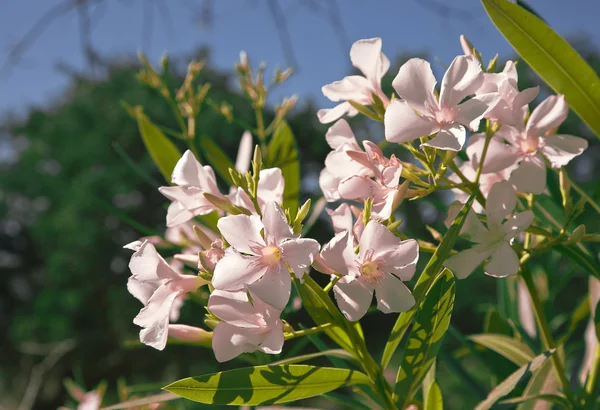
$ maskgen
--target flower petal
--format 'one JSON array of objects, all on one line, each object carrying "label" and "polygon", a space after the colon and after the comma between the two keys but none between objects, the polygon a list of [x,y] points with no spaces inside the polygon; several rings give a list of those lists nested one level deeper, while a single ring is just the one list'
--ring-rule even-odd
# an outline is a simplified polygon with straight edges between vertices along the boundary
[{"label": "flower petal", "polygon": [[[326,267],[342,275],[346,275],[350,273],[349,268],[353,267],[356,256],[353,249],[353,241],[351,231],[342,231],[337,234],[325,245],[324,245],[320,255],[320,262],[324,264]],[[330,273],[324,271],[317,269],[323,273]]]},{"label": "flower petal", "polygon": [[277,354],[281,353],[284,342],[284,334],[280,325],[279,327],[271,330],[264,335],[262,340],[259,345],[259,350],[265,353],[270,354]]},{"label": "flower petal", "polygon": [[351,117],[356,115],[359,112],[351,106],[348,102],[344,102],[332,108],[328,109],[321,109],[317,111],[317,116],[321,124],[326,124],[335,121],[342,117],[346,114]]},{"label": "flower petal", "polygon": [[484,271],[487,275],[495,277],[504,277],[517,274],[519,267],[519,259],[516,253],[507,242],[502,242],[501,244],[494,248],[489,260],[484,267]]},{"label": "flower petal", "polygon": [[466,137],[466,130],[462,125],[455,123],[440,130],[434,138],[425,143],[421,144],[423,146],[428,146],[442,150],[459,151],[464,144]]},{"label": "flower petal", "polygon": [[334,287],[334,293],[338,306],[346,318],[351,321],[358,321],[365,315],[371,303],[373,296],[374,288],[359,279],[354,279],[346,277],[340,279]]},{"label": "flower petal", "polygon": [[289,240],[281,244],[280,247],[282,251],[282,258],[289,266],[297,277],[301,280],[305,272],[310,266],[319,250],[319,243],[313,239],[302,238],[298,239]]},{"label": "flower petal", "polygon": [[329,84],[322,87],[323,94],[332,101],[347,101],[352,100],[360,104],[367,105],[371,103],[372,99],[371,95],[372,89],[371,83],[364,77],[355,75],[345,77],[341,80]]},{"label": "flower petal", "polygon": [[534,213],[530,210],[526,210],[510,217],[508,219],[503,225],[502,227],[505,234],[505,238],[507,241],[513,239],[518,233],[522,232],[529,227],[532,223],[534,219]]},{"label": "flower petal", "polygon": [[353,227],[352,218],[352,213],[350,207],[347,203],[343,203],[334,210],[329,209],[325,209],[331,218],[333,227],[336,234],[340,232],[348,230],[351,231]]},{"label": "flower petal", "polygon": [[173,270],[157,251],[153,244],[147,241],[145,241],[131,257],[129,264],[129,268],[133,276],[139,281],[149,282],[165,279],[173,279],[181,277],[177,272]]},{"label": "flower petal", "polygon": [[333,124],[327,131],[325,137],[327,142],[332,149],[336,149],[341,146],[345,144],[349,144],[357,149],[360,149],[352,130],[348,123],[345,119],[340,119]]},{"label": "flower petal", "polygon": [[422,113],[430,112],[428,107],[437,107],[437,102],[434,93],[436,82],[435,77],[428,62],[419,58],[412,58],[401,66],[397,75],[393,80],[392,85],[400,97],[404,99],[413,108]]},{"label": "flower petal", "polygon": [[332,202],[336,201],[340,199],[338,188],[341,178],[334,175],[327,168],[323,168],[319,176],[319,185],[323,193],[325,198],[327,202]]},{"label": "flower petal", "polygon": [[284,179],[280,168],[268,168],[260,171],[259,176],[259,181],[257,189],[258,200],[262,205],[272,201],[279,203],[283,201]]},{"label": "flower petal", "polygon": [[413,239],[409,240],[401,241],[399,245],[394,249],[379,254],[379,257],[384,260],[384,268],[386,272],[391,272],[403,281],[411,280],[416,270],[416,265],[419,258],[419,249],[418,242]]},{"label": "flower petal", "polygon": [[444,266],[452,271],[458,279],[463,279],[469,276],[477,266],[478,266],[491,255],[491,251],[484,246],[480,245],[477,245],[472,248],[464,250],[450,257],[444,262]]},{"label": "flower petal", "polygon": [[294,238],[295,236],[280,205],[275,202],[270,202],[265,205],[265,208],[263,214],[262,222],[264,226],[265,239],[269,238],[274,241],[273,243],[278,245],[287,239]]},{"label": "flower petal", "polygon": [[495,184],[494,184],[489,193],[486,202],[486,211],[488,227],[491,231],[492,226],[499,226],[503,219],[507,217],[516,208],[517,198],[516,193],[511,183],[507,181],[501,181]]},{"label": "flower petal", "polygon": [[242,328],[238,328],[229,324],[221,321],[215,328],[213,333],[212,346],[217,361],[221,363],[232,359],[243,353],[250,353],[256,350],[257,345],[260,341],[260,335],[251,333],[246,331]]},{"label": "flower petal", "polygon": [[483,83],[484,79],[480,64],[474,56],[457,56],[450,65],[442,80],[440,94],[439,103],[440,107],[446,106],[451,107],[458,105],[464,98],[475,93],[480,88]]},{"label": "flower petal", "polygon": [[352,176],[341,181],[338,187],[338,190],[340,197],[348,200],[362,201],[374,195],[373,192],[377,187],[377,183],[368,177],[358,176]]},{"label": "flower petal", "polygon": [[563,95],[555,95],[547,98],[534,109],[526,125],[526,134],[541,136],[545,134],[549,131],[558,127],[567,117],[569,108]]},{"label": "flower petal", "polygon": [[386,274],[381,279],[381,281],[375,285],[375,294],[378,309],[383,313],[404,312],[413,307],[415,303],[415,299],[410,291],[403,282],[392,275]]},{"label": "flower petal", "polygon": [[[480,243],[485,242],[489,236],[489,231],[484,226],[472,209],[470,209],[467,214],[459,235],[472,242]],[[456,201],[450,205],[445,223],[446,227],[449,228],[456,218],[463,206],[463,203]]]},{"label": "flower petal", "polygon": [[208,307],[211,313],[223,321],[240,328],[258,329],[261,328],[260,321],[261,313],[257,312],[257,308],[250,303],[246,291],[242,290],[233,292],[220,290],[216,289],[211,294],[208,303]]},{"label": "flower petal", "polygon": [[543,193],[546,186],[546,168],[544,163],[539,157],[526,157],[512,172],[509,181],[516,187],[517,192],[539,194]]},{"label": "flower petal", "polygon": [[[519,159],[519,153],[517,149],[511,145],[505,144],[496,138],[492,138],[489,143],[482,172],[485,173],[494,173],[505,169],[515,164]],[[466,151],[475,169],[479,167],[479,160],[485,144],[485,134],[481,133],[470,136]]]},{"label": "flower petal", "polygon": [[245,285],[252,284],[262,276],[266,270],[265,266],[258,264],[257,261],[260,257],[241,255],[234,247],[228,247],[222,259],[216,264],[212,280],[212,284],[217,289],[231,291],[243,289]]},{"label": "flower petal", "polygon": [[559,168],[568,164],[574,157],[581,155],[588,146],[588,141],[584,138],[568,135],[550,135],[545,138],[545,144],[541,150],[543,154],[550,162],[553,168]]},{"label": "flower petal", "polygon": [[362,259],[367,252],[373,252],[373,256],[374,258],[383,253],[392,251],[399,247],[402,240],[394,235],[387,227],[376,221],[373,220],[368,222],[360,239],[360,249],[359,258]]},{"label": "flower petal", "polygon": [[265,247],[265,243],[260,233],[264,226],[260,219],[257,215],[231,215],[219,219],[217,223],[217,227],[227,242],[238,251],[249,254],[254,254],[250,247],[257,244]]},{"label": "flower petal", "polygon": [[264,302],[276,309],[283,310],[289,301],[291,292],[291,278],[289,272],[283,263],[278,266],[273,267],[266,272],[263,277],[249,286],[249,289]]},{"label": "flower petal", "polygon": [[387,107],[384,117],[385,137],[387,141],[399,143],[411,141],[420,137],[427,136],[432,134],[439,130],[439,125],[434,121],[422,116],[418,115],[406,101],[394,100]]},{"label": "flower petal", "polygon": [[181,186],[191,186],[202,187],[206,177],[205,172],[202,166],[191,151],[187,150],[179,160],[173,170],[171,183]]},{"label": "flower petal", "polygon": [[353,66],[359,69],[372,84],[374,88],[378,88],[382,78],[389,68],[390,63],[386,56],[381,52],[382,44],[381,38],[370,38],[356,41],[352,46],[350,52],[350,58]]},{"label": "flower petal", "polygon": [[486,112],[487,112],[497,104],[499,100],[497,93],[490,93],[476,96],[458,105],[456,110],[455,121],[465,126],[474,131],[476,131],[479,127],[480,121]]}]

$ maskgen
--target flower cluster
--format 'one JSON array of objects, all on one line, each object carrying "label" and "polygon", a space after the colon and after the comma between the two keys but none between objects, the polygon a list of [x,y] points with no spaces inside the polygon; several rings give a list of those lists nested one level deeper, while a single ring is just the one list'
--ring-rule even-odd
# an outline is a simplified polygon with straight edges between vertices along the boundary
[{"label": "flower cluster", "polygon": [[[242,138],[229,192],[221,192],[212,166],[202,165],[190,150],[185,152],[172,171],[172,185],[158,189],[171,202],[166,215],[167,241],[181,248],[171,261],[164,260],[155,249],[162,241],[151,237],[126,246],[134,251],[130,264],[129,291],[145,305],[133,322],[141,327],[140,341],[163,350],[169,337],[200,344],[211,340],[216,359],[221,362],[252,351],[278,354],[291,327],[280,316],[290,301],[293,280],[301,285],[311,267],[328,276],[338,308],[349,321],[360,320],[367,312],[375,295],[377,308],[384,313],[405,312],[417,303],[406,283],[414,276],[419,258],[419,242],[399,232],[395,214],[404,199],[417,199],[439,188],[439,180],[456,193],[458,201],[449,207],[447,226],[451,225],[468,197],[475,196],[478,201],[466,215],[460,234],[475,245],[452,255],[443,262],[458,278],[467,277],[482,263],[486,274],[497,277],[517,274],[520,259],[513,248],[514,240],[532,224],[534,217],[532,210],[514,211],[519,208],[518,196],[543,193],[546,185],[546,164],[561,168],[588,146],[585,139],[556,133],[557,127],[566,119],[568,108],[564,96],[549,96],[530,115],[528,104],[538,96],[537,87],[519,91],[515,63],[509,61],[500,73],[488,72],[469,50],[454,59],[443,76],[439,91],[430,63],[415,57],[402,65],[392,83],[394,93],[388,98],[380,83],[391,66],[382,49],[381,38],[356,41],[350,52],[351,63],[365,75],[353,75],[323,87],[323,94],[339,105],[317,112],[321,123],[332,123],[325,137],[331,149],[318,180],[326,202],[342,202],[337,208],[328,210],[336,235],[321,248],[317,240],[301,237],[301,224],[309,209],[288,209],[284,204],[285,182],[281,168],[263,168],[259,148],[255,151],[251,173],[252,135],[246,132]],[[361,112],[383,122],[386,143],[398,143],[426,166],[417,172],[412,158],[403,163],[400,153],[386,155],[380,144],[364,139],[360,145],[344,115],[351,118]],[[177,324],[178,310],[187,294],[197,294],[204,285],[208,287],[206,323],[213,331]],[[456,154],[466,145],[467,161],[454,163]],[[211,230],[202,217],[210,214],[219,218]],[[454,174],[445,178],[447,168],[454,169]]]}]

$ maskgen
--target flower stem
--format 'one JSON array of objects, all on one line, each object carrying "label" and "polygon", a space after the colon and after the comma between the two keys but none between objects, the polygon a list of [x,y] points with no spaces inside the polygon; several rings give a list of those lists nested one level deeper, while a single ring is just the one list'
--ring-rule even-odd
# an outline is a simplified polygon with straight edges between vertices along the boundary
[{"label": "flower stem", "polygon": [[285,339],[286,340],[292,339],[293,338],[300,337],[321,332],[322,331],[333,326],[333,323],[328,323],[310,328],[309,328],[296,331],[286,332]]},{"label": "flower stem", "polygon": [[581,197],[585,199],[585,201],[589,203],[596,212],[600,213],[600,205],[599,205],[580,187],[570,178],[569,177],[569,182],[571,186]]},{"label": "flower stem", "polygon": [[[556,349],[556,344],[553,338],[543,311],[543,306],[538,296],[531,272],[521,264],[521,276],[527,288],[532,304],[536,320],[539,327],[543,345],[545,350]],[[575,403],[569,382],[565,375],[564,367],[560,359],[559,355],[555,353],[551,355],[551,358],[555,372],[562,385],[564,393],[571,403]]]}]

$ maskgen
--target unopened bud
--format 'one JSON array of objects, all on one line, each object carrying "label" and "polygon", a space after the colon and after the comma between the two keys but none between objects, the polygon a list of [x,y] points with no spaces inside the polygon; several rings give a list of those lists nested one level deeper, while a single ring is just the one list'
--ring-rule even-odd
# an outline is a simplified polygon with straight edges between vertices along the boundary
[{"label": "unopened bud", "polygon": [[565,242],[565,244],[575,244],[579,242],[582,238],[585,235],[586,231],[585,225],[582,224],[575,228],[572,232],[570,236]]},{"label": "unopened bud", "polygon": [[207,327],[214,330],[217,325],[218,325],[219,321],[211,318],[206,318],[204,321]]},{"label": "unopened bud", "polygon": [[493,72],[495,71],[498,59],[498,54],[496,54],[493,59],[489,62],[487,67],[486,72]]},{"label": "unopened bud", "polygon": [[570,193],[570,182],[568,177],[564,168],[559,171],[559,185],[562,198],[562,204],[564,209],[567,216],[573,212],[573,208],[572,199]]},{"label": "unopened bud", "polygon": [[196,344],[201,345],[207,347],[211,347],[212,341],[213,333],[200,328],[181,324],[170,324],[168,327],[168,336],[178,340]]},{"label": "unopened bud", "polygon": [[227,199],[223,197],[219,197],[206,192],[202,193],[206,199],[218,208],[224,211],[233,215],[242,214],[251,215],[251,212],[243,208],[239,207],[235,205]]},{"label": "unopened bud", "polygon": [[228,121],[232,121],[233,119],[232,107],[228,104],[226,102],[222,102],[219,108],[219,110],[220,114],[224,116]]},{"label": "unopened bud", "polygon": [[203,269],[208,272],[212,274],[214,271],[216,265],[223,257],[225,252],[223,243],[220,239],[216,239],[211,245],[212,246],[208,249],[199,253],[199,268]]},{"label": "unopened bud", "polygon": [[464,35],[460,35],[460,42],[464,55],[468,56],[472,56],[473,52],[472,51],[474,47]]}]

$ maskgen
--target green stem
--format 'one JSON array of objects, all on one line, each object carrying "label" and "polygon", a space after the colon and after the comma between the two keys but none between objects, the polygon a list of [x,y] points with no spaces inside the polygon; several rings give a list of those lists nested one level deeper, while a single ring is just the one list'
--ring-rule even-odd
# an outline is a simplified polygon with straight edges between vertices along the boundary
[{"label": "green stem", "polygon": [[327,293],[334,287],[341,278],[341,276],[338,276],[333,280],[328,283],[323,289],[324,292]]},{"label": "green stem", "polygon": [[298,337],[300,337],[317,333],[319,333],[333,326],[333,323],[328,323],[310,328],[309,328],[296,331],[286,332],[285,340],[289,340]]},{"label": "green stem", "polygon": [[[545,350],[556,349],[556,344],[554,341],[544,314],[542,304],[540,300],[530,271],[521,264],[521,276],[527,288],[532,304],[536,320],[539,327],[543,345]],[[555,353],[551,355],[551,360],[556,374],[562,385],[564,393],[571,403],[575,403],[569,382],[565,375],[564,367],[560,359],[559,355]]]}]

